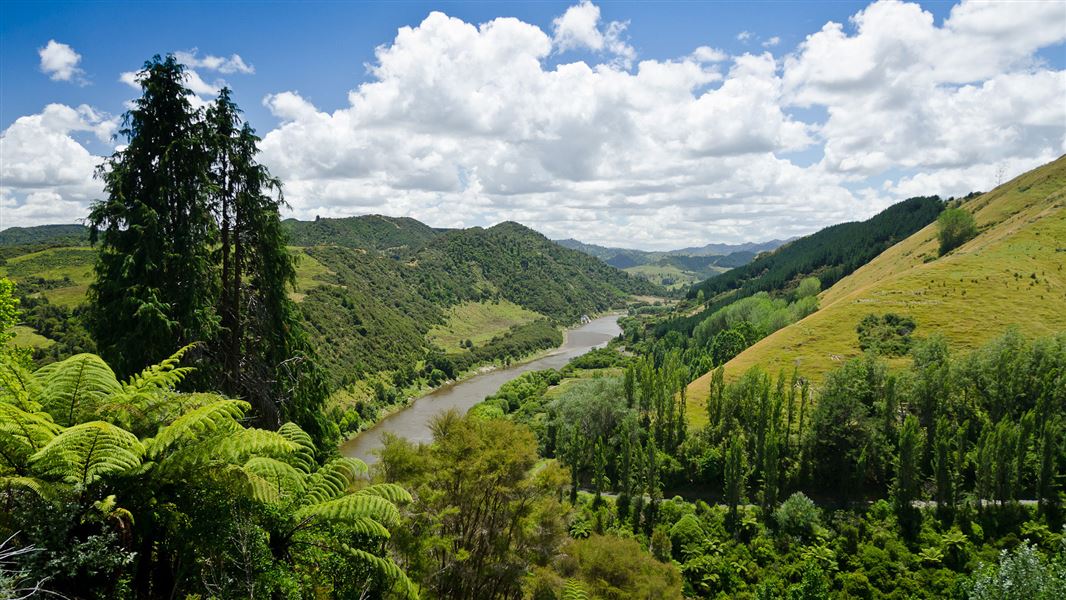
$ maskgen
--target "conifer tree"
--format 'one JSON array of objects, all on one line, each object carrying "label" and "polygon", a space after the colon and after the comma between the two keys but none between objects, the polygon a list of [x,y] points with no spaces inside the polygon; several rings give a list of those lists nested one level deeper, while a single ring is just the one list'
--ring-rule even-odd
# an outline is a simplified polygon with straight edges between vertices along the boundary
[{"label": "conifer tree", "polygon": [[89,290],[89,325],[102,355],[122,378],[164,359],[188,343],[212,339],[220,327],[214,304],[220,284],[210,254],[217,240],[215,223],[210,208],[209,156],[199,115],[189,102],[190,91],[185,86],[185,69],[173,56],[155,57],[147,62],[137,77],[143,93],[125,115],[120,133],[128,143],[105,161],[96,175],[103,180],[107,198],[93,203],[89,218],[92,241],[102,243],[95,268],[96,278]]}]

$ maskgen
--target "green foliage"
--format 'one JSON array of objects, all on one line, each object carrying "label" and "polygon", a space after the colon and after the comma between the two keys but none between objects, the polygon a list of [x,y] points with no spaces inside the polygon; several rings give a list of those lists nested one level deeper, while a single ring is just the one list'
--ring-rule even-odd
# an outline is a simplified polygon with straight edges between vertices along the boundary
[{"label": "green foliage", "polygon": [[984,568],[971,581],[967,589],[968,598],[975,600],[1050,600],[1066,596],[1066,551],[1060,549],[1058,556],[1053,561],[1047,561],[1032,547],[1027,544],[1022,544],[1012,551],[1003,550],[999,557],[998,563]]},{"label": "green foliage", "polygon": [[[0,502],[0,535],[39,547],[46,561],[29,554],[22,563],[27,573],[59,593],[89,597],[211,594],[238,584],[242,594],[270,594],[285,589],[299,597],[321,589],[335,568],[349,573],[337,595],[394,593],[416,598],[418,590],[386,553],[383,543],[401,516],[397,505],[411,502],[412,496],[396,484],[365,485],[366,464],[353,459],[336,459],[318,467],[312,437],[290,422],[277,432],[244,427],[249,403],[206,394],[181,394],[174,389],[189,371],[177,366],[181,352],[120,384],[98,356],[79,355],[28,374],[8,356],[0,361]],[[189,566],[176,570],[173,560]]]},{"label": "green foliage", "polygon": [[820,525],[820,511],[811,499],[801,492],[796,492],[783,502],[774,512],[774,520],[782,532],[805,540],[811,540]]},{"label": "green foliage", "polygon": [[872,351],[885,356],[902,356],[907,354],[910,350],[912,343],[911,335],[916,328],[916,323],[912,318],[891,313],[880,315],[870,313],[862,319],[857,327],[859,346],[863,351]]},{"label": "green foliage", "polygon": [[941,256],[956,248],[975,236],[977,232],[975,223],[972,214],[963,208],[949,208],[941,212],[937,219],[937,225],[939,245],[939,252]]},{"label": "green foliage", "polygon": [[830,226],[816,233],[790,242],[770,253],[762,255],[747,264],[711,278],[691,288],[687,295],[693,299],[702,289],[706,297],[713,300],[705,311],[695,316],[677,319],[664,323],[657,328],[656,335],[660,338],[669,329],[691,332],[695,325],[720,308],[734,301],[760,292],[779,293],[787,290],[803,277],[816,276],[824,289],[857,269],[897,242],[909,236],[934,220],[944,207],[938,197],[917,197],[900,202],[866,221]]}]

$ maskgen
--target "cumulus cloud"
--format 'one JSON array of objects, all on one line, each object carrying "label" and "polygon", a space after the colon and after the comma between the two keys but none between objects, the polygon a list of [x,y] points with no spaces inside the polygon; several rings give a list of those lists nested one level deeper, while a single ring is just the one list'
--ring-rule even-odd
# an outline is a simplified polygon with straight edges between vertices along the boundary
[{"label": "cumulus cloud", "polygon": [[828,120],[818,128],[825,140],[824,165],[829,170],[862,177],[879,174],[891,168],[958,169],[980,163],[987,165],[1012,157],[1054,156],[1063,151],[1063,127],[1066,121],[1066,72],[1041,68],[1032,55],[1038,48],[1066,41],[1066,3],[963,3],[953,8],[948,19],[938,28],[932,15],[916,4],[885,0],[871,5],[850,19],[855,31],[849,35],[842,24],[831,22],[805,40],[796,54],[786,59],[784,81],[789,101],[801,106],[822,105],[830,108]]},{"label": "cumulus cloud", "polygon": [[600,8],[587,0],[583,0],[580,4],[569,7],[561,16],[553,20],[554,35],[553,44],[561,51],[576,49],[584,49],[613,55],[617,63],[629,69],[636,57],[636,52],[623,38],[627,23],[612,20],[601,31],[600,18]]},{"label": "cumulus cloud", "polygon": [[[827,23],[783,57],[764,49],[731,56],[707,44],[675,59],[637,60],[617,20],[605,23],[598,7],[584,1],[557,17],[549,31],[510,17],[475,25],[434,11],[377,49],[365,82],[353,85],[342,108],[326,112],[298,90],[281,86],[262,103],[281,123],[263,137],[263,161],[284,180],[293,215],[302,218],[378,213],[412,216],[436,226],[459,227],[517,220],[554,237],[576,237],[590,242],[663,249],[713,241],[741,241],[806,234],[835,222],[865,218],[906,196],[934,194],[962,196],[1066,153],[1066,73],[1041,63],[1037,51],[1063,44],[1066,5],[1051,3],[961,3],[939,24],[916,4],[885,0],[869,5],[843,24]],[[91,185],[91,158],[70,134],[112,127],[106,118],[67,108],[67,119],[42,114],[22,118],[4,133],[4,149],[44,139],[38,155],[27,148],[0,190],[4,211],[28,222],[54,207],[81,207]],[[219,84],[198,76],[189,82],[198,94],[213,94]],[[589,51],[596,60],[566,62],[569,51]],[[222,59],[198,66],[199,71],[222,73]],[[742,41],[760,41],[750,33]]]},{"label": "cumulus cloud", "polygon": [[239,54],[232,54],[229,58],[212,55],[198,56],[198,50],[194,48],[190,51],[181,51],[174,53],[177,60],[191,68],[202,68],[215,71],[224,74],[255,74],[254,66],[247,64]]},{"label": "cumulus cloud", "polygon": [[774,36],[761,43],[764,48],[770,48],[779,45],[780,41],[780,37]]},{"label": "cumulus cloud", "polygon": [[38,50],[41,71],[48,75],[53,81],[63,81],[77,83],[83,85],[88,83],[84,76],[84,71],[78,66],[82,57],[69,45],[50,40],[44,47]]},{"label": "cumulus cloud", "polygon": [[86,215],[89,201],[99,196],[103,186],[92,177],[102,158],[91,154],[73,135],[79,133],[89,133],[103,142],[109,142],[118,126],[118,119],[99,112],[84,104],[76,108],[60,104],[48,104],[41,113],[20,117],[0,135],[0,153],[4,158],[0,165],[0,227],[25,226],[59,222],[70,223]]}]

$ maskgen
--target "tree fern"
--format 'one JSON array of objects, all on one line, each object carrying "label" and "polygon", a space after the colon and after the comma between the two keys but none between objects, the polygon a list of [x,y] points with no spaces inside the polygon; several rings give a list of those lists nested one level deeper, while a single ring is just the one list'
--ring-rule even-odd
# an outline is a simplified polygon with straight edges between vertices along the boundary
[{"label": "tree fern", "polygon": [[565,584],[561,596],[561,600],[590,600],[591,597],[584,587],[582,583],[574,579],[568,579]]},{"label": "tree fern", "polygon": [[349,458],[340,458],[332,460],[324,465],[309,478],[306,495],[308,503],[322,503],[339,497],[349,490],[356,481],[367,472],[366,464],[357,459]]},{"label": "tree fern", "polygon": [[249,458],[256,455],[273,456],[283,456],[296,451],[298,447],[287,439],[276,432],[266,430],[250,428],[241,428],[224,437],[216,443],[213,452],[214,458],[230,463],[240,464]]},{"label": "tree fern", "polygon": [[243,465],[243,469],[251,475],[262,481],[272,489],[272,494],[274,499],[286,496],[293,497],[300,495],[304,489],[304,479],[306,475],[291,465],[278,459],[267,457],[253,457]]},{"label": "tree fern", "polygon": [[294,466],[302,470],[306,473],[310,473],[315,468],[315,459],[314,461],[315,447],[312,438],[305,432],[295,424],[291,422],[287,422],[279,428],[278,433],[297,446],[297,450],[289,456],[288,461]]},{"label": "tree fern", "polygon": [[371,518],[380,523],[389,524],[399,520],[399,511],[393,503],[383,498],[367,494],[356,494],[347,495],[331,501],[304,506],[297,511],[297,518],[315,517],[323,520],[337,522],[351,522],[363,518]]},{"label": "tree fern", "polygon": [[362,550],[345,545],[340,546],[349,555],[377,571],[388,581],[394,582],[393,589],[403,597],[416,600],[419,596],[417,587],[411,582],[401,568],[388,558],[383,558]]},{"label": "tree fern", "polygon": [[105,476],[130,470],[140,465],[144,447],[134,435],[109,423],[101,421],[93,421],[71,427],[61,432],[43,448],[31,457],[31,462],[35,470],[46,478],[57,479],[81,489]]},{"label": "tree fern", "polygon": [[41,408],[39,401],[41,394],[40,385],[30,372],[15,360],[10,353],[0,353],[0,403],[12,404],[28,412],[38,412]]},{"label": "tree fern", "polygon": [[356,492],[357,494],[366,495],[373,495],[384,498],[394,503],[407,503],[413,500],[409,492],[398,484],[384,483],[371,485]]},{"label": "tree fern", "polygon": [[249,406],[244,401],[220,399],[195,409],[177,418],[170,424],[162,428],[156,437],[148,441],[148,455],[152,458],[156,458],[173,447],[184,443],[193,442],[208,436],[234,433],[241,429],[239,421]]},{"label": "tree fern", "polygon": [[36,371],[32,376],[41,385],[41,403],[45,411],[51,414],[58,424],[69,426],[97,416],[99,407],[108,397],[121,391],[121,387],[110,367],[95,354],[79,354],[59,362],[50,364]]},{"label": "tree fern", "polygon": [[49,443],[59,431],[59,427],[55,425],[45,413],[30,413],[10,404],[0,403],[0,464],[4,464],[16,473],[23,473],[30,457]]}]

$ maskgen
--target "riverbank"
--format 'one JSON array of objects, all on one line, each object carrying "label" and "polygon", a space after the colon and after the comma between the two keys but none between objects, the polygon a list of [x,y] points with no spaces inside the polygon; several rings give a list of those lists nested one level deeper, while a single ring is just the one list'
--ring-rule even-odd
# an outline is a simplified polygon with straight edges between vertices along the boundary
[{"label": "riverbank", "polygon": [[435,416],[447,410],[454,409],[464,413],[508,381],[526,372],[551,368],[560,368],[573,359],[596,347],[604,345],[622,332],[617,322],[622,313],[613,312],[606,316],[601,316],[579,327],[569,329],[564,336],[564,342],[560,347],[543,352],[541,356],[495,368],[443,386],[390,413],[372,426],[347,439],[340,447],[342,455],[356,457],[368,462],[374,462],[377,458],[372,454],[383,442],[383,437],[387,433],[404,437],[416,443],[430,441],[432,437],[429,426]]},{"label": "riverbank", "polygon": [[[454,378],[433,386],[424,381],[417,387],[405,388],[399,391],[404,398],[403,402],[394,402],[381,407],[375,413],[373,419],[361,420],[357,428],[342,429],[343,438],[342,445],[363,432],[372,428],[382,421],[407,408],[415,401],[420,398],[462,383],[472,378],[487,374],[502,368],[520,367],[531,362],[541,360],[565,349],[569,343],[571,333],[586,326],[588,322],[572,325],[562,329],[562,344],[534,351],[508,362],[497,359],[490,363],[483,363],[461,372]],[[604,318],[612,317],[619,319],[627,313],[623,310],[614,309],[592,314],[589,322]],[[346,390],[339,390],[335,395],[351,394]],[[368,387],[372,384],[368,381],[360,382]],[[345,404],[341,400],[338,405]],[[369,389],[366,394],[370,394]]]}]

